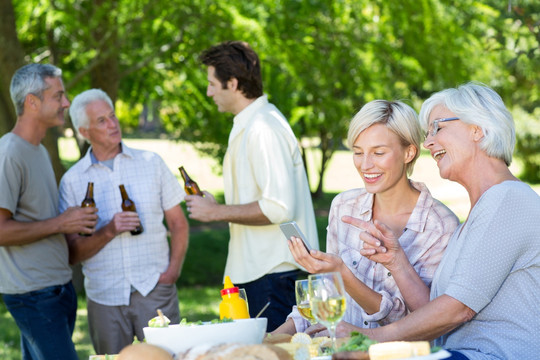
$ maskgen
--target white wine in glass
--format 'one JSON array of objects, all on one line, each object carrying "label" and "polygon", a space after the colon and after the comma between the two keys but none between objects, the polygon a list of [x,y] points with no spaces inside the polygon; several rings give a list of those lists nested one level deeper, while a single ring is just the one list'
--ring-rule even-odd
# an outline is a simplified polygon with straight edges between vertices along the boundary
[{"label": "white wine in glass", "polygon": [[312,314],[318,322],[326,326],[329,332],[332,342],[332,347],[335,352],[336,330],[336,326],[342,318],[346,309],[345,290],[342,278],[340,272],[334,272],[330,273],[314,274],[308,276],[311,307]]},{"label": "white wine in glass", "polygon": [[312,314],[309,293],[309,284],[307,279],[304,280],[297,280],[295,283],[295,291],[297,308],[301,316],[312,324],[314,324],[318,321],[314,318]]}]

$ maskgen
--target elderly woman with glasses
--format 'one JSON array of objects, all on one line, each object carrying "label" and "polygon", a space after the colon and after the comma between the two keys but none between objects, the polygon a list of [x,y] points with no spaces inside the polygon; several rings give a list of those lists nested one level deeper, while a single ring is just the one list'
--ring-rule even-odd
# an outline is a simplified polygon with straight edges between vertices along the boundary
[{"label": "elderly woman with glasses", "polygon": [[[397,322],[376,329],[362,330],[344,323],[340,324],[337,331],[342,335],[348,335],[351,330],[358,330],[378,341],[403,340],[434,340],[435,344],[450,350],[454,359],[537,359],[540,353],[540,343],[536,337],[540,332],[540,197],[526,184],[518,180],[509,170],[515,141],[515,131],[512,117],[498,94],[484,85],[469,83],[454,89],[448,89],[432,95],[422,106],[419,119],[428,131],[424,145],[438,165],[441,177],[457,182],[465,187],[469,194],[471,209],[467,218],[455,231],[434,277],[430,295],[431,301]],[[381,255],[387,256],[386,248],[392,248],[398,241],[386,227],[369,225],[357,219],[355,225],[366,230],[360,237],[371,246],[372,260]]]}]

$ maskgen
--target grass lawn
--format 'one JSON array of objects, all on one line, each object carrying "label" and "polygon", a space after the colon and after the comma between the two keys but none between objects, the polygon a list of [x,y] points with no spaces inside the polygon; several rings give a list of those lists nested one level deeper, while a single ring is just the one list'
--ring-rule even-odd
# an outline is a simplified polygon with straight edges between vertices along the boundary
[{"label": "grass lawn", "polygon": [[[188,286],[180,289],[179,293],[181,316],[186,318],[191,321],[196,320],[210,320],[219,317],[218,312],[218,308],[220,300],[219,292],[220,286]],[[20,350],[19,331],[13,319],[10,315],[2,301],[0,301],[0,359],[5,360],[20,360],[22,356]],[[88,326],[86,306],[86,301],[84,296],[79,296],[76,326],[73,336],[73,340],[75,344],[78,355],[81,360],[88,359],[88,357],[94,353],[88,331]]]}]

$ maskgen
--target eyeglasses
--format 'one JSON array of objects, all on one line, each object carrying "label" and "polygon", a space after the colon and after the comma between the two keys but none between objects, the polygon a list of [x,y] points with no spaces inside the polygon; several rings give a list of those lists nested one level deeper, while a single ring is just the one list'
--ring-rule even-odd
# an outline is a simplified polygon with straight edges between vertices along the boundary
[{"label": "eyeglasses", "polygon": [[452,117],[450,118],[446,118],[438,119],[434,120],[430,127],[426,133],[426,137],[427,139],[428,135],[435,136],[440,129],[439,127],[439,123],[444,122],[458,120],[460,119],[457,117]]}]

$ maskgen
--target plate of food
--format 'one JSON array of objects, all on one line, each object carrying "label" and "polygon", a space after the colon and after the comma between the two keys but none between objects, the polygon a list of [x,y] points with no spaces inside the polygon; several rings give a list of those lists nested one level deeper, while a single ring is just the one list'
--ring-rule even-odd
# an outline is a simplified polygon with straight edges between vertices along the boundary
[{"label": "plate of food", "polygon": [[445,350],[431,349],[429,341],[407,341],[377,342],[358,332],[352,332],[351,337],[342,343],[337,352],[333,354],[332,360],[398,360],[431,360],[444,359],[452,355]]}]

